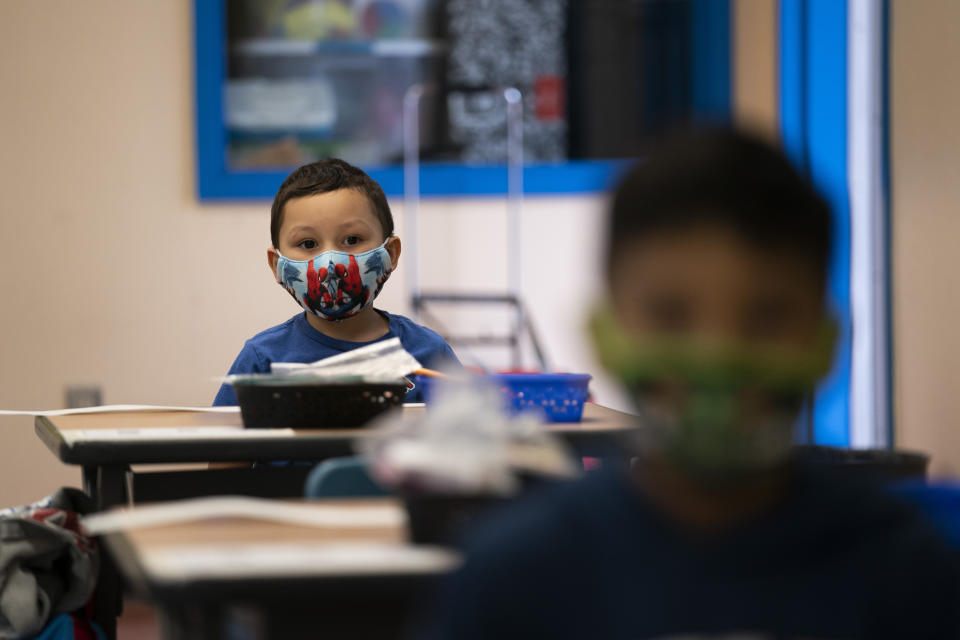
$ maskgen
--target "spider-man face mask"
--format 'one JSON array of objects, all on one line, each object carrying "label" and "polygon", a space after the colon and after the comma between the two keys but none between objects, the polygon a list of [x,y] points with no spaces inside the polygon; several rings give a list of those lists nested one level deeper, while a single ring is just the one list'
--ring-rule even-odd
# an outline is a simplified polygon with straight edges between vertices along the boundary
[{"label": "spider-man face mask", "polygon": [[337,321],[355,316],[373,303],[393,269],[390,257],[385,247],[390,238],[377,248],[358,254],[336,251],[325,251],[309,260],[291,260],[281,255],[276,266],[276,279],[304,309],[325,320]]}]

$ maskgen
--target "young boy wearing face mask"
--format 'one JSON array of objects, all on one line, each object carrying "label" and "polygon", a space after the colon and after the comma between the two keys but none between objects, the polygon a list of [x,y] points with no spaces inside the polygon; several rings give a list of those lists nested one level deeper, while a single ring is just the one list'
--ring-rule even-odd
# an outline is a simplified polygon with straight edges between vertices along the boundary
[{"label": "young boy wearing face mask", "polygon": [[[271,246],[267,251],[268,264],[274,277],[304,310],[287,321],[262,332],[247,341],[228,372],[233,374],[270,372],[271,362],[311,362],[397,336],[403,347],[428,369],[460,364],[451,348],[437,333],[404,317],[374,308],[373,303],[392,271],[396,268],[401,252],[401,241],[395,234],[390,208],[381,187],[363,171],[339,159],[326,159],[300,167],[288,176],[277,192],[271,210]],[[214,405],[237,405],[233,387],[223,384],[216,397]],[[406,402],[421,402],[420,390],[414,389],[407,394]]]},{"label": "young boy wearing face mask", "polygon": [[829,481],[791,457],[791,432],[805,397],[830,367],[835,329],[825,303],[825,279],[831,243],[829,208],[779,151],[732,131],[703,131],[684,134],[659,147],[624,179],[614,197],[608,235],[607,281],[610,299],[592,317],[591,330],[599,359],[624,385],[642,419],[642,428],[628,455],[635,458],[631,469],[609,469],[549,495],[525,501],[475,533],[466,564],[442,589],[422,637],[427,638],[839,638],[960,638],[960,583],[953,556],[918,514],[876,489]]}]

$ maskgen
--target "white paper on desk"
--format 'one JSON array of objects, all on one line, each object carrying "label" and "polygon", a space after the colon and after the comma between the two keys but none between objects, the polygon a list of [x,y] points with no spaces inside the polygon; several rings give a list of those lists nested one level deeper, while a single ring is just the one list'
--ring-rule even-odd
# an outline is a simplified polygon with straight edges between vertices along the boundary
[{"label": "white paper on desk", "polygon": [[166,545],[141,551],[141,560],[146,571],[155,579],[165,581],[273,576],[308,575],[315,576],[435,573],[453,570],[461,561],[459,554],[451,550],[437,547],[376,543],[263,542],[259,543],[234,543]]},{"label": "white paper on desk", "polygon": [[234,496],[191,499],[114,511],[92,514],[82,518],[82,523],[92,536],[125,529],[156,526],[215,518],[249,518],[308,526],[329,527],[382,527],[403,526],[406,521],[406,514],[399,506],[385,505],[372,505],[368,507],[343,507],[305,503],[294,503],[258,498]]},{"label": "white paper on desk", "polygon": [[421,364],[408,352],[403,347],[399,338],[392,338],[307,364],[301,363],[277,362],[271,363],[271,373],[275,374],[333,379],[346,376],[360,376],[365,379],[374,381],[399,379],[422,367]]},{"label": "white paper on desk", "polygon": [[65,430],[60,433],[66,444],[71,445],[77,442],[115,441],[145,441],[231,439],[269,440],[290,438],[296,435],[293,429],[246,429],[240,425],[234,426],[225,425],[223,426],[181,426],[105,429],[75,430]]},{"label": "white paper on desk", "polygon": [[24,410],[0,410],[0,415],[56,416],[83,414],[130,412],[151,412],[164,411],[216,413],[239,413],[239,406],[201,406],[201,407],[123,404],[54,410],[38,410],[34,411]]}]

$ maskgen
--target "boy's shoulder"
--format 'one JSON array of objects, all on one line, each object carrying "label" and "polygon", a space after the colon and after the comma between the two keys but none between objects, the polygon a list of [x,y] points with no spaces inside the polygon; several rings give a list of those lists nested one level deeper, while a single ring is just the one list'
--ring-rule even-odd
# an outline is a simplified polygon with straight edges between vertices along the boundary
[{"label": "boy's shoulder", "polygon": [[425,326],[418,323],[403,315],[395,314],[380,310],[382,314],[386,317],[393,332],[403,341],[410,339],[425,343],[430,343],[446,347],[447,344],[443,337],[435,331]]},{"label": "boy's shoulder", "polygon": [[405,349],[413,355],[424,367],[433,368],[456,367],[460,366],[459,360],[454,352],[441,335],[434,331],[402,315],[392,314],[378,310],[389,322],[391,333],[399,338]]},{"label": "boy's shoulder", "polygon": [[261,331],[247,340],[247,346],[258,347],[271,344],[279,341],[285,341],[298,331],[297,326],[298,319],[302,317],[302,314],[298,314],[281,323]]}]

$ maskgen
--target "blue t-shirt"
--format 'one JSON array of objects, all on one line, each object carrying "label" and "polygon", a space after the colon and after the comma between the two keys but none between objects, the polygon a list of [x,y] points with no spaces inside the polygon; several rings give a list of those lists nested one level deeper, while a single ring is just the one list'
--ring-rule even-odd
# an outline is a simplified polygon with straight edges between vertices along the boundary
[{"label": "blue t-shirt", "polygon": [[[399,338],[404,348],[416,358],[425,368],[438,368],[451,365],[460,366],[459,361],[451,348],[439,334],[404,317],[377,310],[390,324],[386,334],[375,340],[367,342],[352,342],[335,339],[325,335],[310,325],[303,312],[283,323],[259,333],[246,342],[230,369],[228,374],[269,373],[271,362],[290,362],[309,363],[394,337]],[[219,390],[213,405],[237,405],[237,399],[233,387],[224,383]],[[422,397],[419,387],[408,392],[405,402],[422,402]]]},{"label": "blue t-shirt", "polygon": [[760,518],[719,535],[698,535],[676,526],[640,496],[624,472],[602,471],[567,487],[517,503],[474,530],[465,566],[441,585],[417,638],[435,638],[670,639],[742,638],[751,640],[782,639],[845,639],[960,638],[960,584],[955,559],[926,521],[906,504],[869,487],[839,486],[811,472],[800,470],[783,502]]}]

